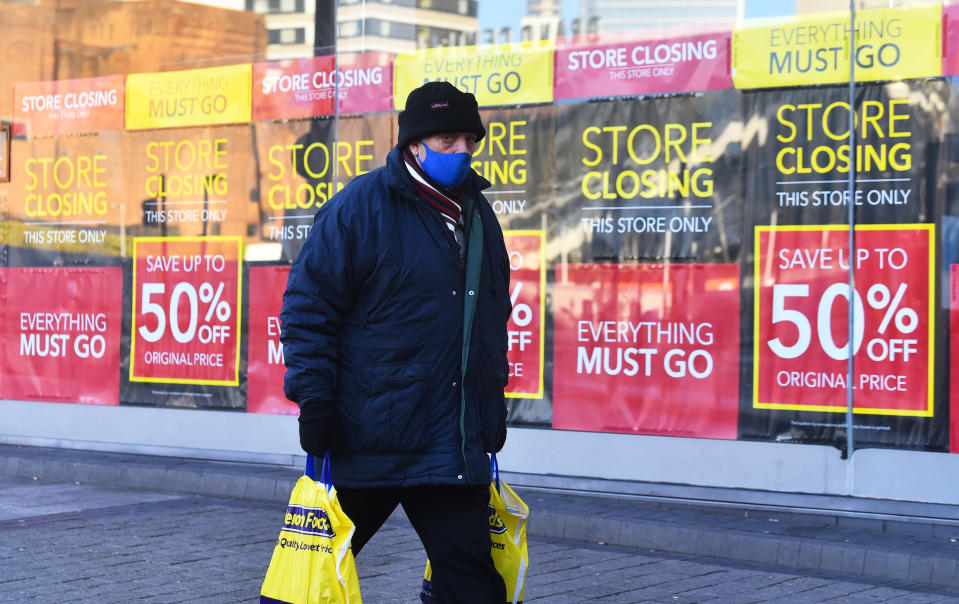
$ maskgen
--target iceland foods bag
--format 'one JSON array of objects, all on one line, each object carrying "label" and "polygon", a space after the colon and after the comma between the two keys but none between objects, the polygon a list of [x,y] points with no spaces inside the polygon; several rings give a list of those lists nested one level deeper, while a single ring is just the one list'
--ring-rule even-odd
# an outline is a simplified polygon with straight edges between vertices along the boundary
[{"label": "iceland foods bag", "polygon": [[324,459],[320,482],[315,481],[313,456],[308,456],[305,475],[299,478],[292,492],[279,537],[261,589],[260,604],[315,604],[338,603],[361,604],[361,596],[351,543],[355,527],[340,507],[332,482],[329,454]]}]

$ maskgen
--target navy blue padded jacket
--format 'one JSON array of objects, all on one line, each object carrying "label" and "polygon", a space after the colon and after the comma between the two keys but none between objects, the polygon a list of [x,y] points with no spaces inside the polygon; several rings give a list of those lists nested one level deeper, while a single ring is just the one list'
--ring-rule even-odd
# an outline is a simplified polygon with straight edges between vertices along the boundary
[{"label": "navy blue padded jacket", "polygon": [[312,229],[290,272],[281,314],[283,350],[287,370],[283,390],[292,402],[333,405],[335,421],[331,458],[335,484],[348,487],[407,486],[426,484],[489,484],[490,475],[488,454],[505,438],[507,363],[506,323],[510,313],[508,257],[498,220],[481,191],[490,183],[471,170],[464,187],[482,218],[483,253],[465,381],[461,384],[463,332],[465,274],[455,239],[435,208],[416,194],[397,146],[389,154],[385,165],[353,180],[317,212]]}]

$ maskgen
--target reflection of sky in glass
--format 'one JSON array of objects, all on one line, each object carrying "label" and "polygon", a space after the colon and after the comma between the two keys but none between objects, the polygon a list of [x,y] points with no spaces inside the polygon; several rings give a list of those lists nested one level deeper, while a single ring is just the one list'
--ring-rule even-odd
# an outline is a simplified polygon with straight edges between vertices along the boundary
[{"label": "reflection of sky in glass", "polygon": [[[519,26],[520,19],[527,13],[527,2],[523,0],[480,0],[478,4],[478,16],[480,29],[497,28],[508,26],[515,28]],[[795,0],[741,0],[744,4],[744,18],[759,18],[780,16],[792,14],[795,8]],[[577,15],[580,0],[562,0],[562,16],[564,21],[570,23]]]},{"label": "reflection of sky in glass", "polygon": [[[527,2],[523,0],[479,0],[478,7],[478,16],[480,29],[493,28],[498,28],[506,26],[517,28],[521,19],[527,12]],[[565,22],[569,22],[575,18],[580,0],[562,0],[562,16]]]},{"label": "reflection of sky in glass", "polygon": [[795,4],[794,0],[745,0],[744,15],[745,18],[755,18],[774,17],[788,15],[792,14],[795,9]]}]

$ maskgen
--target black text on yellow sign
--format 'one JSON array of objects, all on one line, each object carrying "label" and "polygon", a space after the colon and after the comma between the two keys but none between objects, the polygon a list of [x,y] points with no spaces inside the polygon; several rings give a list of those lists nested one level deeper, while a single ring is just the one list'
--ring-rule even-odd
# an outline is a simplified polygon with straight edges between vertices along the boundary
[{"label": "black text on yellow sign", "polygon": [[[815,23],[774,28],[770,30],[769,75],[779,75],[793,73],[821,72],[836,71],[848,63],[847,43],[849,38],[848,23],[833,22],[821,24]],[[866,70],[876,67],[894,68],[898,65],[903,54],[901,47],[903,32],[902,19],[894,18],[887,21],[871,20],[856,23],[856,37],[857,43],[854,57],[857,69]],[[830,45],[816,47],[817,43]]]},{"label": "black text on yellow sign", "polygon": [[582,177],[581,188],[584,197],[591,200],[608,199],[648,199],[681,197],[707,198],[713,196],[713,170],[710,164],[715,160],[710,154],[712,142],[710,135],[712,122],[695,122],[688,125],[679,123],[599,126],[590,126],[583,130],[581,139],[586,152],[581,161],[584,166],[594,168],[602,164],[611,165],[611,169],[587,171]]},{"label": "black text on yellow sign", "polygon": [[[822,103],[782,104],[776,113],[780,131],[776,138],[783,145],[776,154],[776,165],[780,174],[789,175],[843,173],[849,173],[851,161],[849,144],[835,144],[849,139],[848,124],[849,106],[848,102],[839,101],[826,105]],[[905,98],[883,101],[864,101],[855,115],[856,138],[855,167],[857,173],[880,171],[909,172],[912,166],[911,143],[903,140],[911,137],[909,104]]]},{"label": "black text on yellow sign", "polygon": [[106,154],[28,158],[25,163],[26,191],[24,214],[30,218],[67,218],[79,216],[105,216],[108,211],[106,196]]},{"label": "black text on yellow sign", "polygon": [[[305,210],[318,208],[327,202],[332,195],[344,187],[347,180],[372,170],[374,161],[373,140],[360,140],[355,142],[337,141],[335,145],[317,142],[306,145],[300,143],[270,146],[267,154],[270,170],[267,175],[268,179],[276,184],[270,185],[267,192],[267,203],[275,210],[301,209]],[[289,182],[297,173],[307,175],[311,181],[297,184]]]},{"label": "black text on yellow sign", "polygon": [[147,115],[152,119],[177,118],[201,116],[209,116],[226,113],[230,105],[229,96],[231,82],[228,77],[220,75],[211,75],[203,77],[199,76],[193,79],[175,80],[161,80],[149,82],[150,95]]},{"label": "black text on yellow sign", "polygon": [[441,57],[426,56],[423,66],[423,84],[433,81],[447,81],[462,90],[476,95],[487,94],[517,93],[523,86],[521,73],[523,65],[523,57],[521,53],[508,52],[499,54],[482,54],[474,56]]}]

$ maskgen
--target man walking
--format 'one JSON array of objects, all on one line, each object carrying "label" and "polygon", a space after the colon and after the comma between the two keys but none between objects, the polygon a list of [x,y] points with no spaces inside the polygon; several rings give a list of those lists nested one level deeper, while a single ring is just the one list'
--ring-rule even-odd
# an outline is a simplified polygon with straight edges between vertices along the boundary
[{"label": "man walking", "polygon": [[403,506],[431,561],[434,593],[441,603],[504,603],[506,590],[490,556],[488,515],[489,453],[501,450],[506,438],[504,388],[508,378],[506,324],[510,313],[508,257],[497,218],[481,192],[490,183],[470,169],[471,155],[485,133],[474,96],[444,82],[430,82],[411,92],[399,117],[398,143],[388,155],[386,165],[354,180],[319,210],[306,243],[291,268],[281,315],[286,374],[285,395],[300,406],[300,444],[311,455],[331,454],[334,481],[343,510],[356,524],[352,550],[358,553],[398,505]]}]

